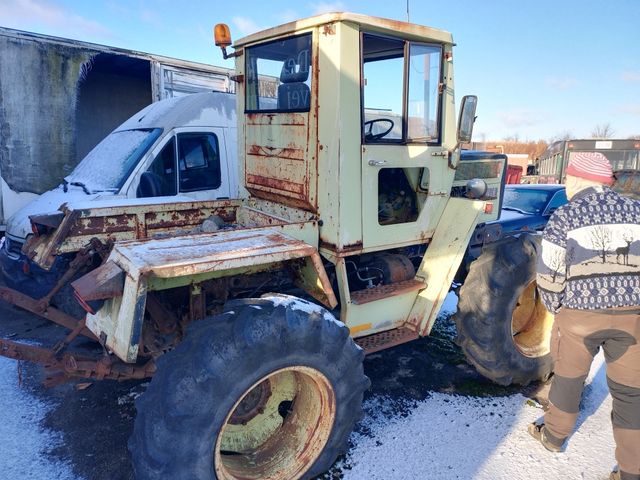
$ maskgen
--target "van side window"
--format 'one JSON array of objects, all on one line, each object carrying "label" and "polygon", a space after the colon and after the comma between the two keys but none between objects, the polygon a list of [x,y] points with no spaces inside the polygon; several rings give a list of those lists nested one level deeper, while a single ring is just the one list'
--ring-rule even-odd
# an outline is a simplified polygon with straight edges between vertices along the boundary
[{"label": "van side window", "polygon": [[147,197],[166,196],[176,195],[177,191],[175,144],[175,139],[171,139],[164,147],[149,167],[148,170],[141,175],[139,184],[136,193],[137,198]]},{"label": "van side window", "polygon": [[209,133],[187,133],[178,135],[178,153],[180,177],[179,182],[181,192],[186,192],[200,190],[216,189],[220,187],[221,183],[221,176],[219,146],[216,135]]}]

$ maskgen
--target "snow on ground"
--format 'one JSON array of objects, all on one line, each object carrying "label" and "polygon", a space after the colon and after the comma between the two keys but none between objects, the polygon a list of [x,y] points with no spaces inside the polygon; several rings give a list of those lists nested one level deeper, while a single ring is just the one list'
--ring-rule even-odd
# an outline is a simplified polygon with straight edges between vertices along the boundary
[{"label": "snow on ground", "polygon": [[553,454],[532,439],[526,431],[527,425],[542,416],[542,409],[530,405],[522,395],[503,397],[476,398],[436,393],[416,406],[405,416],[387,414],[388,407],[382,397],[371,399],[365,406],[364,432],[351,435],[354,446],[342,462],[345,480],[403,479],[454,479],[519,480],[568,478],[573,479],[606,479],[615,464],[614,447],[610,422],[611,399],[607,390],[603,355],[596,356],[586,387],[577,430],[571,438],[565,453]]},{"label": "snow on ground", "polygon": [[45,415],[52,407],[32,396],[26,388],[19,386],[16,362],[6,358],[0,357],[0,382],[2,389],[0,396],[0,477],[17,480],[30,479],[45,479],[68,480],[76,479],[71,470],[70,466],[64,463],[56,462],[47,457],[46,452],[52,448],[61,441],[60,437],[49,431],[42,429],[39,425]]},{"label": "snow on ground", "polygon": [[[587,382],[577,431],[570,440],[566,452],[559,454],[548,452],[528,435],[525,427],[542,415],[542,411],[521,395],[481,398],[435,393],[420,403],[400,406],[381,396],[372,397],[365,405],[366,415],[352,439],[353,446],[338,466],[345,480],[385,480],[434,479],[522,480],[563,478],[589,480],[606,479],[614,464],[614,446],[610,422],[611,399],[607,390],[603,356],[599,354],[596,358]],[[0,399],[0,469],[2,478],[23,479],[52,478],[66,480],[76,479],[68,464],[56,462],[45,453],[61,440],[59,435],[41,428],[40,423],[51,406],[36,398],[24,387],[19,386],[15,361],[0,357],[0,383],[4,386]],[[455,311],[456,297],[451,293],[444,302],[442,313]]]}]

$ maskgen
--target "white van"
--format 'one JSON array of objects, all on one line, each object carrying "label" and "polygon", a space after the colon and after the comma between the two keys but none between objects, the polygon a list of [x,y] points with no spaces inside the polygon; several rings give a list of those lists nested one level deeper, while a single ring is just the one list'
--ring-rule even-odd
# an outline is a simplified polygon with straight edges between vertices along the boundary
[{"label": "white van", "polygon": [[[31,230],[29,215],[57,212],[61,204],[82,201],[103,202],[107,204],[114,199],[129,199],[155,197],[166,197],[167,202],[196,199],[203,200],[238,198],[237,145],[237,129],[235,105],[235,95],[220,92],[194,94],[163,100],[148,106],[123,123],[97,145],[56,188],[46,192],[17,212],[8,221],[3,244],[0,250],[0,265],[7,285],[38,298],[53,286],[47,280],[41,285],[43,278],[34,283],[31,268],[35,265],[24,266],[28,261],[21,250]],[[56,271],[51,271],[45,277],[56,278]]]}]

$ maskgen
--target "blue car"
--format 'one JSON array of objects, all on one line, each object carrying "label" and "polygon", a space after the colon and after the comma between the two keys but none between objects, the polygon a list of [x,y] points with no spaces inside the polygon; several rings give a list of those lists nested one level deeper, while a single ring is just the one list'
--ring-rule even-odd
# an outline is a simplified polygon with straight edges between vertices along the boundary
[{"label": "blue car", "polygon": [[501,212],[498,220],[479,225],[473,234],[463,262],[464,272],[468,271],[469,264],[480,256],[483,246],[496,241],[506,236],[523,232],[542,231],[546,225],[552,213],[559,207],[568,202],[564,185],[552,184],[522,184],[520,185],[506,185],[505,187]]}]

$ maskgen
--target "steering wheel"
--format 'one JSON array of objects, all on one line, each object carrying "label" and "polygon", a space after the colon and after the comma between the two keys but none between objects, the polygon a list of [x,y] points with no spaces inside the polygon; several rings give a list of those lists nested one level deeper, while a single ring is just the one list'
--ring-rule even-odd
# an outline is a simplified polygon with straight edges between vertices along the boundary
[{"label": "steering wheel", "polygon": [[[394,124],[393,120],[385,118],[378,118],[380,119],[375,119],[364,122],[365,134],[365,142],[374,142],[379,140],[386,136],[394,128]],[[389,125],[387,129],[380,133],[373,134],[373,125],[377,123],[386,123]]]}]

